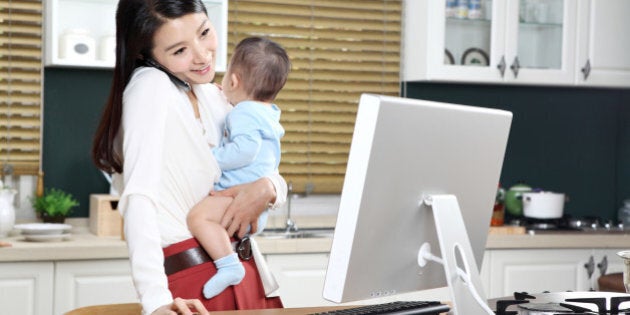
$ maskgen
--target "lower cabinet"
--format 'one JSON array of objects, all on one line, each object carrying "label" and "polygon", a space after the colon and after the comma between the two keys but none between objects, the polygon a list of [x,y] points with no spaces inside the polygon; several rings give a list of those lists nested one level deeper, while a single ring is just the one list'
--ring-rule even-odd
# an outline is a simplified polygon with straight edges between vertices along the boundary
[{"label": "lower cabinet", "polygon": [[[338,305],[322,298],[329,253],[310,253],[308,254],[270,254],[265,256],[269,266],[279,284],[279,294],[285,307],[290,308]],[[377,303],[384,303],[399,300],[410,300],[441,301],[449,300],[448,290],[441,288],[418,292],[406,293],[375,299],[357,301],[353,301],[343,304],[353,305],[357,305]]]},{"label": "lower cabinet", "polygon": [[[620,249],[495,249],[486,250],[480,274],[487,298],[511,296],[516,292],[540,293],[546,291],[580,291],[597,290],[597,278],[603,274],[622,272],[624,267],[623,262],[616,254]],[[285,307],[304,307],[333,305],[335,304],[323,299],[322,294],[328,260],[328,253],[316,253],[312,254],[274,254],[266,255],[268,264],[280,286],[279,293]],[[450,299],[448,290],[443,288],[434,290],[403,294],[376,300],[372,300],[368,302],[385,302],[393,300],[437,300],[444,301]],[[368,301],[349,302],[349,304],[362,304]]]},{"label": "lower cabinet", "polygon": [[335,304],[322,298],[322,292],[324,284],[329,255],[326,253],[316,253],[314,254],[282,254],[266,255],[267,263],[279,284],[279,293],[285,307],[304,307],[334,305]]},{"label": "lower cabinet", "polygon": [[540,293],[546,291],[580,291],[597,290],[597,280],[600,275],[622,271],[623,263],[616,253],[622,249],[515,249],[513,250],[487,250],[484,259],[484,265],[482,269],[482,276],[485,280],[485,287],[488,298],[511,296],[515,292]]},{"label": "lower cabinet", "polygon": [[2,314],[20,314],[29,315],[52,314],[54,296],[53,292],[54,266],[53,262],[5,262],[0,264],[0,305]]},{"label": "lower cabinet", "polygon": [[84,306],[101,304],[138,302],[131,277],[128,259],[113,259],[111,260],[24,262],[8,262],[0,263],[0,305],[2,305],[2,314],[44,315],[48,314],[61,315],[73,309]]},{"label": "lower cabinet", "polygon": [[131,275],[130,266],[128,260],[97,260],[93,261],[63,261],[55,263],[55,278],[54,289],[55,295],[54,314],[59,315],[75,308],[92,305],[119,303],[129,303],[138,302]]}]

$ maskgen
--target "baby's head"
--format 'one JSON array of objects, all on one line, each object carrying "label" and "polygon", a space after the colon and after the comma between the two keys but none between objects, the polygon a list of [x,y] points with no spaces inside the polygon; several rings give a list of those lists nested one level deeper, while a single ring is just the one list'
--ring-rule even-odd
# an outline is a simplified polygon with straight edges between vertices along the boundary
[{"label": "baby's head", "polygon": [[291,67],[291,63],[285,50],[278,44],[266,38],[258,37],[249,37],[242,40],[236,47],[230,61],[222,82],[223,90],[229,101],[233,104],[246,100],[253,100],[263,102],[272,102],[285,84]]}]

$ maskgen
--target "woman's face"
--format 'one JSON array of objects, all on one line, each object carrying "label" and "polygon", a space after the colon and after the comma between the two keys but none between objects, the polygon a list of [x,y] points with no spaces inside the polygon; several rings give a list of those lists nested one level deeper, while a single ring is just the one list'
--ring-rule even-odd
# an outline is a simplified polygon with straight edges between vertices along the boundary
[{"label": "woman's face", "polygon": [[204,13],[195,13],[193,14],[188,14],[176,19],[169,20],[158,29],[154,36],[154,47],[152,51],[154,57],[158,63],[165,67],[177,77],[192,84],[209,83],[214,79],[215,73],[215,58],[217,46],[217,38],[214,28]]}]

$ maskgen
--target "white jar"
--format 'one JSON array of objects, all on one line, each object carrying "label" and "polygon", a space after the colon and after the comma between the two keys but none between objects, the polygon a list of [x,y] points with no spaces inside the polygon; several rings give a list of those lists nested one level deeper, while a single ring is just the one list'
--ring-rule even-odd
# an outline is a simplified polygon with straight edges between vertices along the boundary
[{"label": "white jar", "polygon": [[113,35],[102,36],[99,43],[98,59],[108,62],[115,62],[116,37]]},{"label": "white jar", "polygon": [[15,223],[15,208],[13,204],[15,196],[17,192],[11,189],[0,189],[0,237],[6,237],[11,230],[12,230]]},{"label": "white jar", "polygon": [[82,29],[69,29],[60,37],[59,44],[59,57],[62,59],[81,60],[85,61],[94,60],[96,56],[95,46],[96,47],[95,39],[91,37],[89,31]]}]

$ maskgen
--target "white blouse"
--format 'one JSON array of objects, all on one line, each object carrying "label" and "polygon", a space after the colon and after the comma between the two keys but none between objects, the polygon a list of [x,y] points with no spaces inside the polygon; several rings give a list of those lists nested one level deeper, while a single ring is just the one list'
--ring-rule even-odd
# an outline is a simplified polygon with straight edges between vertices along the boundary
[{"label": "white blouse", "polygon": [[[198,99],[201,125],[196,120],[193,109],[185,92],[172,83],[166,74],[154,68],[137,68],[124,92],[122,123],[118,138],[124,158],[123,174],[114,174],[114,188],[122,193],[118,207],[125,220],[125,231],[134,283],[145,312],[152,313],[155,309],[172,301],[163,265],[163,248],[191,237],[186,222],[187,213],[193,206],[209,193],[214,183],[220,178],[221,172],[212,154],[211,148],[219,144],[225,118],[231,107],[217,87],[212,84],[193,85],[193,89]],[[284,203],[286,199],[286,184],[279,173],[269,177],[277,191],[276,205]]]}]

